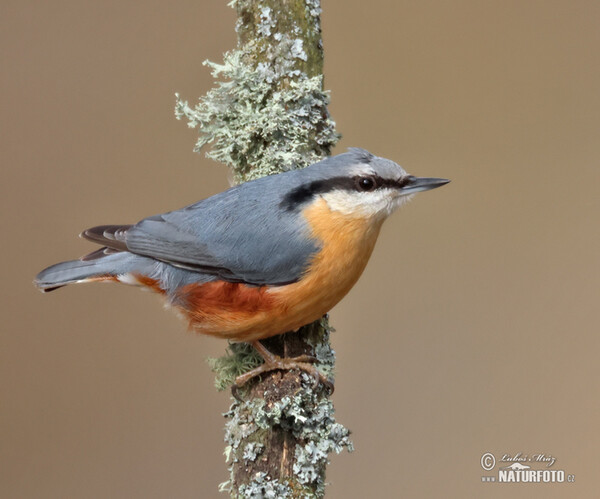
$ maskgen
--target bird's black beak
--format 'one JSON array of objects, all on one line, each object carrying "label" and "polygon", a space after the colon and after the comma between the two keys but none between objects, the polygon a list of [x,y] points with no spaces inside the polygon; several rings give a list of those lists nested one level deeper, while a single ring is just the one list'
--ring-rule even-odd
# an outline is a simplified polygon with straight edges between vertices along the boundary
[{"label": "bird's black beak", "polygon": [[402,180],[401,194],[404,195],[430,190],[440,187],[450,182],[449,179],[416,177],[411,175]]}]

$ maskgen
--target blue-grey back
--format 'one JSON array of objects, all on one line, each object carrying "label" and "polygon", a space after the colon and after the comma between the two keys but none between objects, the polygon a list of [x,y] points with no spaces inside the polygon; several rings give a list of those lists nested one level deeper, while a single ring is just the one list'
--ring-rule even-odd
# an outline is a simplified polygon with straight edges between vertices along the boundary
[{"label": "blue-grey back", "polygon": [[238,281],[256,284],[284,284],[298,280],[309,264],[311,258],[319,249],[321,243],[311,238],[311,232],[300,210],[284,209],[285,196],[307,183],[329,178],[337,172],[342,176],[349,164],[358,163],[366,152],[356,150],[351,152],[332,157],[301,170],[295,170],[245,183],[182,209],[144,219],[127,231],[126,244],[130,251],[204,273],[212,274],[231,281]]}]

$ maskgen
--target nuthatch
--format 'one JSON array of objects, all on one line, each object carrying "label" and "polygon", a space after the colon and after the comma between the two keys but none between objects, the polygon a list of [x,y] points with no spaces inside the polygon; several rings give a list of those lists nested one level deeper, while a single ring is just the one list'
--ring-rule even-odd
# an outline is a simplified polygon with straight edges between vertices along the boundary
[{"label": "nuthatch", "polygon": [[239,386],[259,372],[297,367],[318,375],[306,356],[282,359],[269,352],[259,340],[299,328],[322,317],[348,293],[365,268],[384,220],[414,193],[440,187],[449,180],[409,176],[398,164],[354,147],[346,153],[331,157],[303,169],[289,171],[247,182],[182,209],[147,218],[134,225],[111,225],[94,227],[83,232],[83,237],[103,247],[77,260],[60,263],[43,270],[34,282],[44,292],[72,283],[99,281],[113,281],[150,288],[163,295],[167,303],[184,314],[195,331],[228,339],[252,343],[265,360],[265,364],[237,380]]}]

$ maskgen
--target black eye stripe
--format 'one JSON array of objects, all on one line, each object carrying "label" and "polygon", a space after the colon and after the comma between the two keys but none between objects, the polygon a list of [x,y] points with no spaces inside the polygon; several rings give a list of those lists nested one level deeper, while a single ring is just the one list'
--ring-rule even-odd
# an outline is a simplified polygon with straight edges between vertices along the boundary
[{"label": "black eye stripe", "polygon": [[288,211],[292,211],[296,209],[304,203],[312,199],[315,195],[327,193],[337,189],[344,190],[354,190],[354,179],[349,177],[335,177],[325,180],[317,180],[297,187],[286,194],[281,201],[280,206]]},{"label": "black eye stripe", "polygon": [[355,192],[359,191],[357,187],[357,183],[359,179],[368,178],[373,180],[375,184],[374,188],[369,191],[359,190],[362,192],[372,192],[378,189],[385,188],[392,188],[399,189],[407,185],[412,177],[408,176],[395,180],[391,179],[385,179],[376,175],[358,175],[354,177],[335,177],[323,180],[317,180],[297,187],[288,192],[281,200],[280,207],[286,210],[291,211],[297,209],[306,202],[310,201],[314,196],[337,190],[343,190]]}]

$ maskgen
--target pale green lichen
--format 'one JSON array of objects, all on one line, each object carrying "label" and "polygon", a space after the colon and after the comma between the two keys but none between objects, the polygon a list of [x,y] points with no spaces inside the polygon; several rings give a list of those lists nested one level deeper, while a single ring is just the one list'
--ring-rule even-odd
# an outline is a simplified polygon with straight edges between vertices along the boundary
[{"label": "pale green lichen", "polygon": [[216,87],[208,92],[194,108],[177,96],[176,115],[179,119],[186,118],[189,126],[200,131],[195,150],[199,151],[204,145],[213,144],[206,156],[230,166],[237,182],[296,168],[301,168],[320,160],[338,139],[334,123],[327,114],[328,94],[322,90],[322,76],[291,79],[286,89],[280,89],[274,84],[282,78],[281,70],[292,72],[291,67],[260,64],[254,69],[245,64],[244,49],[226,53],[223,64],[206,62],[212,68],[214,77],[222,76],[228,81],[219,81]]},{"label": "pale green lichen", "polygon": [[199,137],[194,150],[198,151],[210,143],[211,147],[206,156],[229,166],[233,170],[235,182],[239,182],[296,168],[301,168],[318,161],[328,154],[339,138],[327,109],[330,94],[323,90],[323,79],[319,69],[322,62],[319,18],[320,6],[319,0],[307,0],[292,7],[305,13],[295,18],[282,16],[269,5],[255,2],[251,7],[242,2],[234,3],[240,9],[247,8],[258,14],[251,27],[243,24],[242,15],[238,20],[238,29],[248,29],[247,43],[225,54],[222,65],[205,60],[218,82],[194,107],[177,95],[175,113],[178,119],[187,119],[189,127],[198,129]]},{"label": "pale green lichen", "polygon": [[234,382],[237,377],[246,372],[260,365],[263,361],[259,354],[250,344],[244,343],[230,343],[228,348],[224,356],[217,358],[208,358],[207,361],[211,369],[215,374],[215,386],[219,392],[228,389]]},{"label": "pale green lichen", "polygon": [[[252,346],[246,343],[230,343],[224,355],[217,358],[208,358],[207,362],[215,375],[215,386],[218,391],[223,391],[231,387],[237,377],[263,363],[263,359]],[[335,353],[330,346],[330,334],[335,331],[329,324],[328,316],[326,315],[321,320],[303,327],[301,331],[305,336],[309,345],[314,348],[314,355],[317,359],[316,368],[328,378],[333,380],[335,372]]]}]

